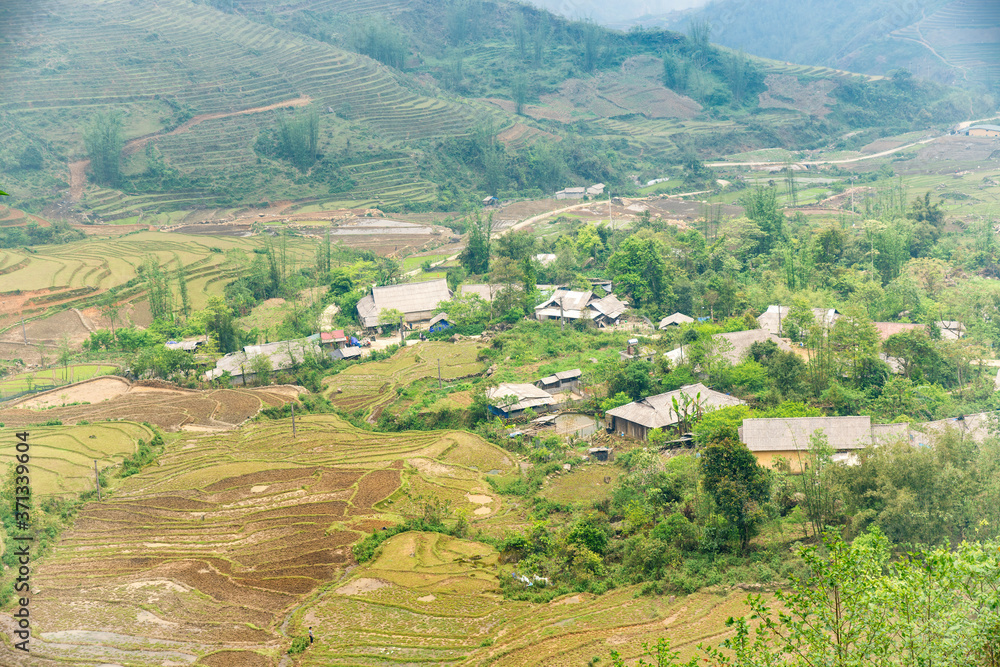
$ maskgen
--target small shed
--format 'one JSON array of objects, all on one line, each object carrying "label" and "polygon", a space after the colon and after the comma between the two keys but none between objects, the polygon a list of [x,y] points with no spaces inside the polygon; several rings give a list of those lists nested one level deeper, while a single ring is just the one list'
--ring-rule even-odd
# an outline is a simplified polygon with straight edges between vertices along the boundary
[{"label": "small shed", "polygon": [[359,347],[344,347],[332,351],[330,355],[333,360],[350,359],[356,359],[362,357],[362,349]]},{"label": "small shed", "polygon": [[429,329],[432,333],[445,330],[452,327],[453,325],[448,319],[447,313],[440,313],[431,319]]},{"label": "small shed", "polygon": [[492,207],[499,206],[500,201],[497,197],[493,196],[485,197],[482,202],[484,207]]},{"label": "small shed", "polygon": [[588,455],[598,461],[605,462],[613,460],[613,449],[606,447],[596,447],[588,449]]},{"label": "small shed", "polygon": [[320,345],[325,349],[333,349],[346,347],[348,342],[348,338],[343,330],[337,330],[330,332],[321,332],[320,337]]},{"label": "small shed", "polygon": [[591,197],[594,197],[603,195],[606,187],[604,183],[598,183],[592,185],[586,189],[586,194]]},{"label": "small shed", "polygon": [[573,370],[562,371],[546,377],[536,382],[536,386],[551,394],[555,394],[567,391],[573,391],[579,388],[582,371],[579,369],[571,369]]}]

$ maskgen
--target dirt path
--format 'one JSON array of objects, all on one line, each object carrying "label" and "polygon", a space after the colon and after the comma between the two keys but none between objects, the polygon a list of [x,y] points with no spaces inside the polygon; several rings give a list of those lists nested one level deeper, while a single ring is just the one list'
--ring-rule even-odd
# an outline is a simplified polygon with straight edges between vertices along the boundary
[{"label": "dirt path", "polygon": [[125,155],[132,155],[152,140],[164,136],[171,136],[185,133],[195,126],[205,121],[242,115],[246,115],[274,110],[279,108],[298,107],[305,106],[313,100],[307,96],[297,98],[291,99],[265,106],[251,108],[233,112],[221,112],[197,115],[170,131],[161,133],[156,133],[130,140],[125,145],[123,151]]},{"label": "dirt path", "polygon": [[[881,157],[901,151],[911,147],[932,142],[946,135],[941,135],[924,139],[874,154],[859,157],[834,160],[822,160],[800,161],[791,164],[812,166],[836,164],[847,164]],[[789,163],[783,161],[779,162],[771,161],[762,161],[758,162],[715,162],[705,163],[707,167],[758,166],[766,167],[771,166],[785,166]]]},{"label": "dirt path", "polygon": [[83,190],[87,183],[86,170],[90,164],[90,160],[83,160],[69,163],[70,181],[70,199],[75,202],[80,201]]},{"label": "dirt path", "polygon": [[[150,134],[127,141],[123,149],[123,155],[132,155],[145,146],[151,141],[160,137],[176,135],[189,131],[193,127],[205,121],[210,120],[264,112],[282,108],[305,106],[313,100],[308,95],[268,105],[231,112],[221,112],[197,115],[170,131]],[[69,164],[70,180],[70,199],[75,202],[80,201],[84,189],[87,183],[86,171],[90,164],[90,160],[80,160]]]}]

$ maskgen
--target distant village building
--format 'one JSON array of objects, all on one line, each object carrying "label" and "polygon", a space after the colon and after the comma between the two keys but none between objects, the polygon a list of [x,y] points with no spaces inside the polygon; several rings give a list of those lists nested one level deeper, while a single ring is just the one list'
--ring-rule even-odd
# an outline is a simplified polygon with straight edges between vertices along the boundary
[{"label": "distant village building", "polygon": [[557,404],[556,399],[545,390],[530,384],[504,383],[495,388],[491,388],[485,391],[490,413],[505,418],[515,418],[521,416],[529,407],[536,412],[546,412]]},{"label": "distant village building", "polygon": [[175,341],[171,340],[164,343],[164,347],[169,350],[180,350],[193,353],[197,350],[197,348],[204,344],[204,340],[193,340]]},{"label": "distant village building", "polygon": [[452,295],[448,288],[446,279],[442,278],[434,280],[378,287],[374,287],[371,292],[358,302],[357,308],[362,327],[374,328],[380,325],[379,317],[382,310],[396,310],[404,314],[405,323],[411,326],[428,321],[433,317],[435,310],[440,302],[450,300]]},{"label": "distant village building", "polygon": [[792,472],[799,473],[808,462],[810,439],[815,432],[822,431],[834,453],[833,460],[851,464],[857,462],[856,451],[877,443],[907,437],[909,429],[907,424],[872,425],[870,416],[845,416],[841,417],[768,418],[745,419],[739,430],[740,439],[749,448],[761,466],[769,469],[780,456],[788,461]]},{"label": "distant village building", "polygon": [[934,323],[939,329],[942,339],[949,340],[957,340],[964,337],[966,329],[963,323],[958,321],[938,321]]},{"label": "distant village building", "polygon": [[544,253],[540,254],[536,254],[534,257],[543,267],[548,265],[556,261],[557,255],[550,253]]},{"label": "distant village building", "polygon": [[429,331],[433,333],[447,329],[452,327],[452,323],[448,319],[447,313],[439,313],[430,320]]},{"label": "distant village building", "polygon": [[[784,339],[763,329],[754,329],[745,331],[723,333],[712,336],[713,348],[713,354],[717,355],[731,365],[736,365],[743,361],[754,343],[772,341],[780,350],[788,352],[794,351],[793,347]],[[664,354],[673,367],[687,362],[687,344]]]},{"label": "distant village building", "polygon": [[309,355],[323,355],[324,353],[316,343],[307,339],[246,346],[240,351],[228,354],[218,360],[215,368],[207,372],[204,377],[209,381],[220,378],[228,371],[232,385],[244,385],[256,380],[255,361],[258,357],[265,357],[271,371],[278,372],[292,369],[303,363]]},{"label": "distant village building", "polygon": [[926,326],[921,324],[889,322],[872,322],[877,331],[881,340],[885,341],[891,336],[900,333],[917,330],[922,330],[926,331]]},{"label": "distant village building", "polygon": [[342,330],[337,330],[330,332],[321,332],[320,337],[320,345],[325,349],[329,350],[347,347],[348,339],[344,331]]},{"label": "distant village building", "polygon": [[601,183],[597,183],[587,188],[586,191],[587,196],[591,197],[595,197],[603,195],[605,190],[605,184]]},{"label": "distant village building", "polygon": [[483,199],[483,206],[488,208],[493,207],[499,206],[500,202],[498,198],[494,196],[490,196]]},{"label": "distant village building", "polygon": [[[757,319],[760,328],[774,335],[783,335],[783,325],[790,312],[790,306],[771,305]],[[840,314],[836,309],[812,308],[813,320],[825,330],[832,328]]]},{"label": "distant village building", "polygon": [[550,320],[591,320],[601,327],[609,326],[617,323],[620,318],[628,308],[627,304],[611,294],[599,298],[589,291],[577,291],[558,289],[549,299],[535,307],[536,318],[541,321]]},{"label": "distant village building", "polygon": [[493,284],[467,284],[459,286],[459,294],[464,296],[473,294],[479,296],[483,301],[492,302],[495,297],[503,289],[503,285]]},{"label": "distant village building", "polygon": [[576,187],[572,188],[566,188],[555,193],[555,197],[557,200],[576,199],[583,199],[586,193],[586,189],[582,187]]},{"label": "distant village building", "polygon": [[330,354],[331,359],[336,360],[342,360],[357,359],[362,356],[362,349],[356,346],[334,349]]},{"label": "distant village building", "polygon": [[[608,427],[617,433],[645,441],[651,431],[677,425],[686,415],[691,418],[715,409],[744,404],[742,400],[710,389],[701,383],[685,386],[677,390],[645,398],[607,411]],[[680,410],[680,415],[674,407],[675,399]]]},{"label": "distant village building", "polygon": [[683,324],[691,324],[695,322],[695,319],[681,313],[677,312],[660,320],[658,328],[661,330],[665,330],[672,326],[679,326]]},{"label": "distant village building", "polygon": [[1000,126],[987,124],[983,124],[981,125],[974,125],[967,128],[965,132],[966,136],[983,137],[988,137],[995,138],[1000,137]]},{"label": "distant village building", "polygon": [[536,386],[551,394],[557,394],[566,391],[573,391],[579,388],[582,373],[580,369],[571,369],[573,370],[562,371],[546,377],[536,382]]}]

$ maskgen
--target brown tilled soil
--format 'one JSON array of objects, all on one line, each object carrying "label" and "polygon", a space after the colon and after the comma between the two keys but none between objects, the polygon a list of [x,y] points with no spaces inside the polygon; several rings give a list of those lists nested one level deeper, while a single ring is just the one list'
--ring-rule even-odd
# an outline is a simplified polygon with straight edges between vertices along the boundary
[{"label": "brown tilled soil", "polygon": [[[63,387],[25,399],[18,403],[0,410],[0,421],[16,428],[57,418],[67,424],[112,419],[139,420],[146,421],[168,431],[177,431],[187,426],[214,429],[230,429],[257,414],[261,408],[285,403],[293,399],[284,388],[272,393],[264,389],[253,390],[243,389],[193,390],[135,386],[120,378],[102,377],[89,381]],[[83,401],[89,404],[52,407],[40,412],[39,407]]]}]

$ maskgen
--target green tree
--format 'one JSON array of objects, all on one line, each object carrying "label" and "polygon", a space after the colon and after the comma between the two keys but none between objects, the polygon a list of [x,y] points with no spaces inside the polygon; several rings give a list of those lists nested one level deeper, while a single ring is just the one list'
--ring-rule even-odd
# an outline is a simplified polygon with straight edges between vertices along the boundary
[{"label": "green tree", "polygon": [[120,111],[97,112],[83,136],[85,146],[90,159],[90,169],[92,176],[96,182],[112,187],[118,187],[121,181],[121,152],[125,145],[123,115]]},{"label": "green tree", "polygon": [[704,487],[714,500],[721,513],[735,528],[739,536],[741,551],[746,551],[759,526],[767,517],[764,506],[770,499],[770,480],[768,471],[760,466],[748,448],[742,442],[726,439],[711,443],[702,452],[702,476]]},{"label": "green tree", "polygon": [[469,235],[466,247],[462,252],[459,258],[463,266],[472,274],[483,274],[488,272],[490,268],[490,258],[493,240],[492,239],[494,223],[494,218],[492,212],[483,218],[477,211],[470,222]]},{"label": "green tree", "polygon": [[318,112],[314,106],[310,106],[306,111],[296,113],[290,117],[280,115],[277,120],[278,138],[278,154],[288,160],[301,171],[306,171],[316,162],[318,151],[319,125],[319,117]]},{"label": "green tree", "polygon": [[654,237],[633,235],[625,239],[616,251],[608,258],[608,269],[615,282],[615,287],[619,294],[628,298],[632,306],[638,308],[648,305],[658,307],[669,305],[673,301],[672,280],[664,256],[665,251],[662,243]]}]

